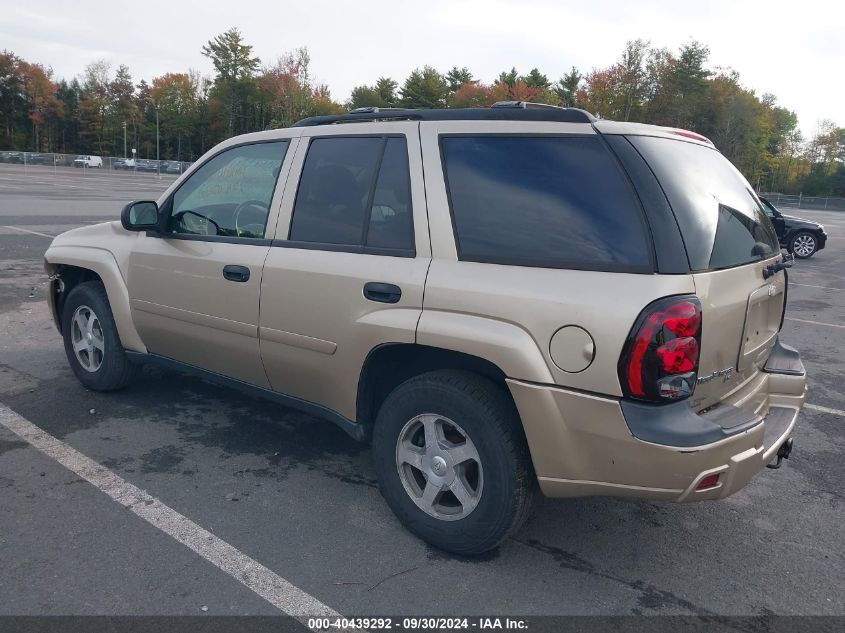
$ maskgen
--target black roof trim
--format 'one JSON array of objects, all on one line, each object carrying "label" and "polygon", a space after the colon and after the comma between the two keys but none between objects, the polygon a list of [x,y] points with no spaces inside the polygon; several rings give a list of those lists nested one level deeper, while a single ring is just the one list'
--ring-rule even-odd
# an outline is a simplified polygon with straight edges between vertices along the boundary
[{"label": "black roof trim", "polygon": [[379,120],[444,121],[453,120],[472,120],[531,121],[585,123],[592,123],[596,120],[589,112],[575,108],[567,108],[516,101],[512,102],[500,102],[489,108],[421,109],[381,108],[360,108],[347,114],[309,117],[296,122],[292,127],[305,127],[343,123],[380,121]]}]

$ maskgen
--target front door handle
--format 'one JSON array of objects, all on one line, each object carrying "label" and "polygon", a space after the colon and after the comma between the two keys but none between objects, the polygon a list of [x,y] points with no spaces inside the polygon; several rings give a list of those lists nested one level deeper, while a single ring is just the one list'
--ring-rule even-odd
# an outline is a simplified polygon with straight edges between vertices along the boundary
[{"label": "front door handle", "polygon": [[396,303],[401,299],[401,288],[392,284],[380,282],[367,282],[364,286],[363,293],[365,298],[372,301],[386,303]]},{"label": "front door handle", "polygon": [[226,265],[223,269],[223,277],[229,281],[240,282],[245,282],[249,280],[250,276],[250,271],[247,267],[239,265]]}]

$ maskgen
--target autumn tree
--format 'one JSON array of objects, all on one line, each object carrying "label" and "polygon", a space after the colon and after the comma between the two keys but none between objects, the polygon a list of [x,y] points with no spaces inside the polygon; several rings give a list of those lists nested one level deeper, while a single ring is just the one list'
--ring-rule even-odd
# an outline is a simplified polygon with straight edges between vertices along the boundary
[{"label": "autumn tree", "polygon": [[310,71],[310,56],[306,48],[301,48],[291,53],[287,53],[277,59],[275,64],[262,70],[258,83],[259,92],[269,99],[269,114],[267,124],[271,127],[285,127],[308,115],[311,109],[313,98]]},{"label": "autumn tree", "polygon": [[618,64],[614,65],[606,69],[595,69],[586,75],[584,79],[584,87],[577,97],[584,108],[601,118],[612,119],[620,119],[624,116],[625,104],[625,97],[619,89],[622,79],[622,69]]},{"label": "autumn tree", "polygon": [[187,73],[168,73],[160,77],[154,78],[150,90],[150,97],[158,107],[161,131],[165,145],[169,145],[170,149],[175,151],[165,152],[178,160],[182,160],[182,145],[183,139],[189,139],[196,127],[198,119],[197,86]]},{"label": "autumn tree", "polygon": [[490,87],[479,82],[475,81],[469,81],[459,86],[448,98],[448,106],[452,108],[463,108],[488,107],[494,103],[496,99]]},{"label": "autumn tree", "polygon": [[39,64],[32,64],[24,62],[21,67],[23,78],[23,88],[27,104],[28,116],[31,123],[32,137],[32,147],[38,151],[44,150],[41,133],[45,124],[63,115],[63,110],[61,102],[57,96],[57,86],[51,79],[52,72]]},{"label": "autumn tree", "polygon": [[[744,84],[735,70],[708,67],[709,50],[704,44],[691,40],[676,50],[654,47],[642,39],[627,41],[615,63],[583,73],[573,66],[553,84],[544,70],[534,67],[524,74],[514,66],[486,83],[473,75],[467,67],[453,66],[444,74],[429,66],[417,68],[401,83],[383,75],[373,84],[357,84],[345,105],[349,107],[488,107],[497,101],[532,101],[586,109],[601,117],[693,129],[711,138],[757,189],[814,195],[845,195],[845,130],[831,121],[823,121],[809,141],[802,136],[796,113],[779,105],[772,94],[759,95]],[[0,53],[0,149],[108,154],[122,150],[122,123],[127,122],[127,135],[143,157],[155,156],[156,112],[160,115],[162,158],[194,158],[215,143],[234,134],[287,125],[308,116],[343,112],[327,87],[312,76],[307,48],[284,54],[275,63],[263,67],[237,29],[231,29],[210,40],[201,50],[214,64],[214,77],[205,77],[196,71],[166,73],[149,84],[142,79],[135,86],[127,66],[118,66],[115,74],[103,59],[89,64],[78,78],[54,80],[48,67],[31,63],[6,50]]]}]

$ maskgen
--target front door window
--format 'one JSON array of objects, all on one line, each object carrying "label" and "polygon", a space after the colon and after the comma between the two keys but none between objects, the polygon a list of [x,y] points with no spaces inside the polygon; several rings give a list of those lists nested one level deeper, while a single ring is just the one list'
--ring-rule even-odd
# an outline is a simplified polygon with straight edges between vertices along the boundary
[{"label": "front door window", "polygon": [[180,234],[245,238],[263,238],[270,206],[281,165],[290,141],[282,141],[237,146],[222,152],[205,163],[175,192],[168,228],[171,233]]}]

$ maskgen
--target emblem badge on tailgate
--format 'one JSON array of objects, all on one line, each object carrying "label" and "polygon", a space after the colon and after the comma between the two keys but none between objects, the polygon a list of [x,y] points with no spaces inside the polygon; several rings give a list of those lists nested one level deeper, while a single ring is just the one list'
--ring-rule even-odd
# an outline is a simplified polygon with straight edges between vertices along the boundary
[{"label": "emblem badge on tailgate", "polygon": [[768,287],[768,296],[773,296],[776,294],[777,290],[775,286],[770,284]]},{"label": "emblem badge on tailgate", "polygon": [[697,377],[697,383],[702,384],[710,382],[720,377],[721,377],[723,382],[727,382],[731,379],[734,370],[732,366],[724,369],[714,371],[707,375]]}]

